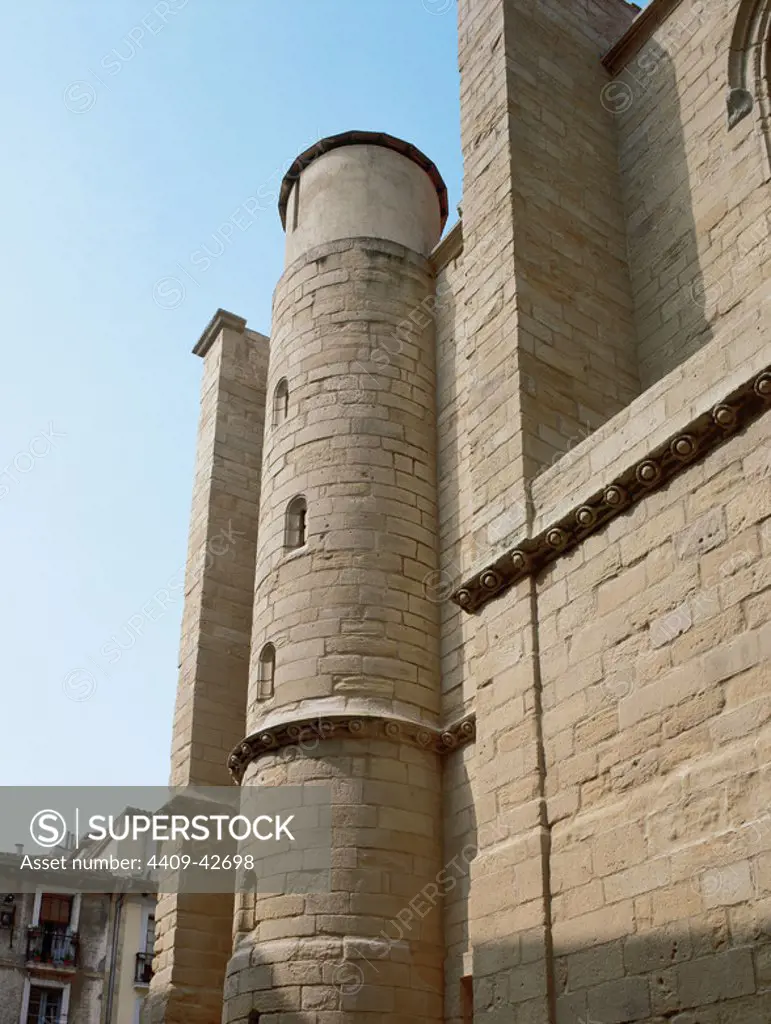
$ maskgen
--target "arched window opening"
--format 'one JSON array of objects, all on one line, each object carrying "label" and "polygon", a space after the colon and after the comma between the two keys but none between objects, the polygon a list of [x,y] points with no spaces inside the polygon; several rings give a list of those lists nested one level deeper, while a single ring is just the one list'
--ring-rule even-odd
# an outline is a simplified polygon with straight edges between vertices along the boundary
[{"label": "arched window opening", "polygon": [[307,526],[306,522],[307,516],[307,506],[306,499],[302,496],[293,498],[287,507],[285,522],[285,538],[284,542],[285,548],[289,550],[299,548],[305,545],[306,541]]},{"label": "arched window opening", "polygon": [[258,699],[262,700],[272,698],[274,691],[275,667],[276,654],[274,644],[268,643],[263,647],[259,657],[258,668]]},{"label": "arched window opening", "polygon": [[757,127],[762,137],[766,152],[766,173],[771,172],[771,92],[769,88],[769,77],[771,73],[771,0],[740,0],[737,9],[733,33],[729,49],[728,85],[727,96],[729,130],[734,128],[757,109]]},{"label": "arched window opening", "polygon": [[275,427],[287,419],[289,408],[289,392],[287,378],[282,378],[278,383],[274,391],[273,414],[273,421]]}]

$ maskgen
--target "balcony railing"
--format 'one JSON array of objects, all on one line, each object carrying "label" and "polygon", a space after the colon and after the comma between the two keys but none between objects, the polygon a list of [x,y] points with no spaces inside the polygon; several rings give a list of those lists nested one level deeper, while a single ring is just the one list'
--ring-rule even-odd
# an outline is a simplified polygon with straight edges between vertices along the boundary
[{"label": "balcony railing", "polygon": [[153,975],[152,966],[153,956],[153,952],[141,952],[136,954],[135,975],[135,984],[149,984]]},{"label": "balcony railing", "polygon": [[63,968],[75,968],[77,962],[78,944],[78,936],[66,926],[43,924],[36,927],[29,927],[27,937],[27,962]]}]

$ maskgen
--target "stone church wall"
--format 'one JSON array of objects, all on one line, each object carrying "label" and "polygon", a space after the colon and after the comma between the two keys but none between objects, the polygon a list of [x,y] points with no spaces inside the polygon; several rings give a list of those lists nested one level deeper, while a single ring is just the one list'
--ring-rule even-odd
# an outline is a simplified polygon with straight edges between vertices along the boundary
[{"label": "stone church wall", "polygon": [[720,1021],[746,1021],[769,1009],[768,995],[748,1000],[767,985],[771,919],[768,914],[767,864],[771,833],[768,826],[771,648],[771,424],[766,415],[546,570],[537,584],[547,814],[551,832],[550,901],[556,993],[565,1013],[605,1020],[650,1020],[675,1011],[695,1010],[728,999]]},{"label": "stone church wall", "polygon": [[613,114],[617,130],[642,385],[649,386],[714,337],[718,326],[753,328],[760,316],[764,285],[767,292],[769,214],[765,183],[768,179],[768,152],[760,124],[760,97],[756,95],[754,111],[729,131],[727,106],[729,58],[737,16],[751,4],[716,0],[686,0],[657,6],[670,8],[661,24],[620,50],[609,63],[615,77],[603,94],[603,103]]}]

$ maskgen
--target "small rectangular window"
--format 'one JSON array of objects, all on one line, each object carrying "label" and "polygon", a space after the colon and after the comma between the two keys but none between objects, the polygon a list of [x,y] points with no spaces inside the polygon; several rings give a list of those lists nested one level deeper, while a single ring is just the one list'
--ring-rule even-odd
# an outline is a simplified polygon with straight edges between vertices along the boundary
[{"label": "small rectangular window", "polygon": [[41,899],[39,921],[41,925],[48,924],[65,926],[70,924],[73,900],[72,895],[52,893],[44,893]]},{"label": "small rectangular window", "polygon": [[155,942],[155,916],[149,915],[147,921],[144,942],[144,952],[153,954]]},{"label": "small rectangular window", "polygon": [[61,988],[36,986],[32,985],[30,991],[26,1024],[61,1024],[63,991]]}]

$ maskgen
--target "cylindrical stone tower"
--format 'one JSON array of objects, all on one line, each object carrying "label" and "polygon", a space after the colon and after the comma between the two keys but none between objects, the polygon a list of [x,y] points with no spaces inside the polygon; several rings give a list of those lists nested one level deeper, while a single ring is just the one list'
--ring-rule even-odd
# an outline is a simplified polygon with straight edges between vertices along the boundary
[{"label": "cylindrical stone tower", "polygon": [[[440,693],[437,607],[425,596],[424,579],[436,568],[437,522],[433,279],[428,256],[440,237],[447,215],[446,189],[435,166],[415,148],[385,134],[354,132],[322,140],[296,160],[283,182],[280,210],[287,234],[286,269],[274,297],[258,539],[247,736],[231,759],[231,769],[243,786],[326,782],[333,792],[331,890],[328,894],[240,897],[226,993],[225,1021],[313,1024],[441,1023],[443,946],[437,878],[441,871]],[[304,725],[321,738],[288,757],[286,748]]]}]

